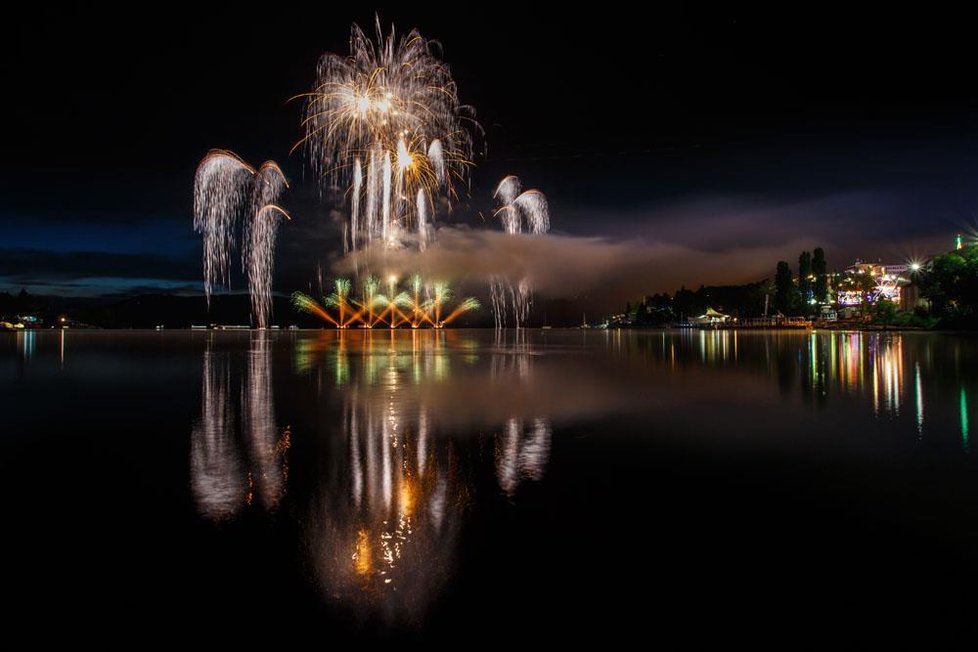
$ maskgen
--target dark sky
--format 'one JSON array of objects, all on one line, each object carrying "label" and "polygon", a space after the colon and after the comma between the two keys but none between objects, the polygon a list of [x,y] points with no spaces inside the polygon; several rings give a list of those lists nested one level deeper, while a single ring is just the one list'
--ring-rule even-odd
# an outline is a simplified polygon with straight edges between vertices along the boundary
[{"label": "dark sky", "polygon": [[[964,15],[870,14],[745,11],[662,13],[648,23],[605,4],[584,13],[536,11],[496,4],[461,4],[443,10],[377,7],[384,21],[440,41],[464,102],[474,105],[487,134],[488,154],[473,175],[471,196],[450,218],[456,225],[481,227],[493,185],[509,172],[548,194],[555,232],[580,239],[571,244],[586,267],[589,246],[607,267],[609,252],[633,257],[607,279],[634,278],[627,292],[675,289],[680,283],[741,282],[771,274],[778,257],[796,262],[800,249],[825,246],[831,266],[843,267],[855,258],[899,260],[945,248],[957,231],[974,232],[978,195],[978,87],[971,25]],[[351,10],[335,3],[301,10],[283,3],[256,14],[228,7],[221,13],[138,10],[131,17],[93,9],[43,10],[7,27],[3,41],[4,129],[0,182],[0,289],[76,295],[200,289],[200,243],[191,226],[192,182],[198,160],[213,146],[233,150],[252,163],[275,158],[294,183],[285,200],[296,220],[281,229],[276,286],[283,291],[304,287],[315,275],[316,260],[335,260],[335,227],[327,206],[314,201],[313,184],[299,154],[288,154],[299,135],[299,103],[286,100],[310,87],[319,53],[346,50],[351,22],[372,23],[374,6]]]}]

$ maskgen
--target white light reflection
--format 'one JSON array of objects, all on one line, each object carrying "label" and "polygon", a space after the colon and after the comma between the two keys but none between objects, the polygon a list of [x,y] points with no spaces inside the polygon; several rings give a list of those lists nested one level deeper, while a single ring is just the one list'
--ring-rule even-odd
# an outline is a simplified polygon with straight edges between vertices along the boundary
[{"label": "white light reflection", "polygon": [[[218,349],[213,339],[209,340],[203,356],[201,416],[193,425],[191,435],[191,488],[198,511],[210,519],[221,520],[234,516],[244,507],[252,505],[256,489],[264,509],[271,510],[276,508],[284,492],[288,472],[287,453],[291,443],[291,430],[287,427],[280,429],[275,425],[271,375],[271,334],[253,333],[244,370],[235,367],[231,352]],[[240,392],[241,415],[239,420],[235,409],[233,381],[242,377]]]},{"label": "white light reflection", "polygon": [[22,361],[29,362],[34,357],[36,346],[36,334],[34,330],[28,329],[17,331],[17,345],[20,350]]},{"label": "white light reflection", "polygon": [[923,437],[924,411],[924,403],[921,378],[919,362],[915,364],[915,370],[916,408],[916,417],[918,438]]}]

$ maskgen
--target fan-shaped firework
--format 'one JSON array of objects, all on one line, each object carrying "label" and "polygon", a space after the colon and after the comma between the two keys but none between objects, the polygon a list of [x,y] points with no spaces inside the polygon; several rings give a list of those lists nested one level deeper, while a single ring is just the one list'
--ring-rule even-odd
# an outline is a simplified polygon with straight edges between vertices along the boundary
[{"label": "fan-shaped firework", "polygon": [[378,20],[375,40],[370,39],[359,26],[353,25],[349,55],[326,53],[319,62],[315,87],[306,96],[303,144],[313,168],[326,184],[346,188],[350,195],[350,218],[346,247],[355,249],[377,239],[389,246],[401,242],[403,237],[415,233],[423,241],[426,236],[422,206],[432,205],[438,196],[454,197],[456,184],[465,182],[473,145],[474,110],[459,103],[456,85],[447,66],[435,53],[436,45],[413,30],[398,39],[393,30],[385,36]]},{"label": "fan-shaped firework", "polygon": [[385,294],[381,292],[381,284],[375,276],[368,276],[363,284],[362,292],[359,300],[349,298],[350,282],[342,278],[335,281],[336,291],[323,299],[325,307],[301,292],[293,293],[293,303],[296,308],[313,315],[338,328],[357,326],[364,328],[386,327],[394,329],[401,326],[442,328],[467,312],[478,309],[481,304],[473,297],[466,298],[446,312],[447,304],[452,298],[452,292],[447,283],[439,282],[424,284],[418,274],[410,279],[410,291],[399,291],[397,278],[388,278]]}]

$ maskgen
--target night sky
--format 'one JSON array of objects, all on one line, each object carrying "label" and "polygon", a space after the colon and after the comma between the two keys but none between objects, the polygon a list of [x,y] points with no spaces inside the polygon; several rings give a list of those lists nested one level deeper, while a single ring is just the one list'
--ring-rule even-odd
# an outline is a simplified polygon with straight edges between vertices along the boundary
[{"label": "night sky", "polygon": [[[770,276],[779,257],[796,263],[801,248],[825,247],[831,267],[844,267],[857,257],[895,261],[948,249],[955,232],[975,232],[978,88],[970,23],[961,16],[728,13],[663,14],[646,24],[622,10],[546,13],[488,3],[440,10],[378,7],[382,20],[440,41],[464,102],[474,106],[487,135],[488,158],[478,159],[470,195],[446,221],[456,227],[484,228],[493,186],[509,172],[548,194],[554,232],[573,237],[582,268],[590,255],[621,258],[590,293],[631,294],[723,282],[738,283]],[[277,290],[306,289],[320,260],[328,267],[338,256],[335,216],[316,197],[314,182],[299,153],[288,153],[299,136],[300,103],[286,100],[310,87],[319,53],[346,50],[351,22],[372,23],[374,10],[331,4],[309,11],[283,6],[252,14],[228,7],[222,16],[165,11],[128,17],[88,9],[42,10],[7,28],[3,41],[4,128],[0,183],[0,289],[62,295],[128,294],[145,291],[201,292],[200,240],[191,227],[192,179],[199,159],[212,147],[230,148],[252,163],[277,159],[294,184],[284,201],[296,219],[281,229]]]}]

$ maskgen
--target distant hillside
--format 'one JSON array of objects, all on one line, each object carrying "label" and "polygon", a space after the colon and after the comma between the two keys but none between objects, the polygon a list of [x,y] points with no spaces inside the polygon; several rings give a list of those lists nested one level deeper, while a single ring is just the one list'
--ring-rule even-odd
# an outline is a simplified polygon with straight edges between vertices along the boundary
[{"label": "distant hillside", "polygon": [[[71,319],[107,328],[151,328],[160,325],[170,328],[184,328],[194,325],[220,324],[233,325],[250,325],[251,305],[247,294],[216,295],[212,297],[209,309],[203,295],[195,296],[160,294],[146,294],[111,302],[75,306],[70,312]],[[318,320],[295,310],[287,297],[275,296],[273,300],[274,317],[272,323],[283,326],[295,324],[301,327],[316,327],[320,325]]]}]

